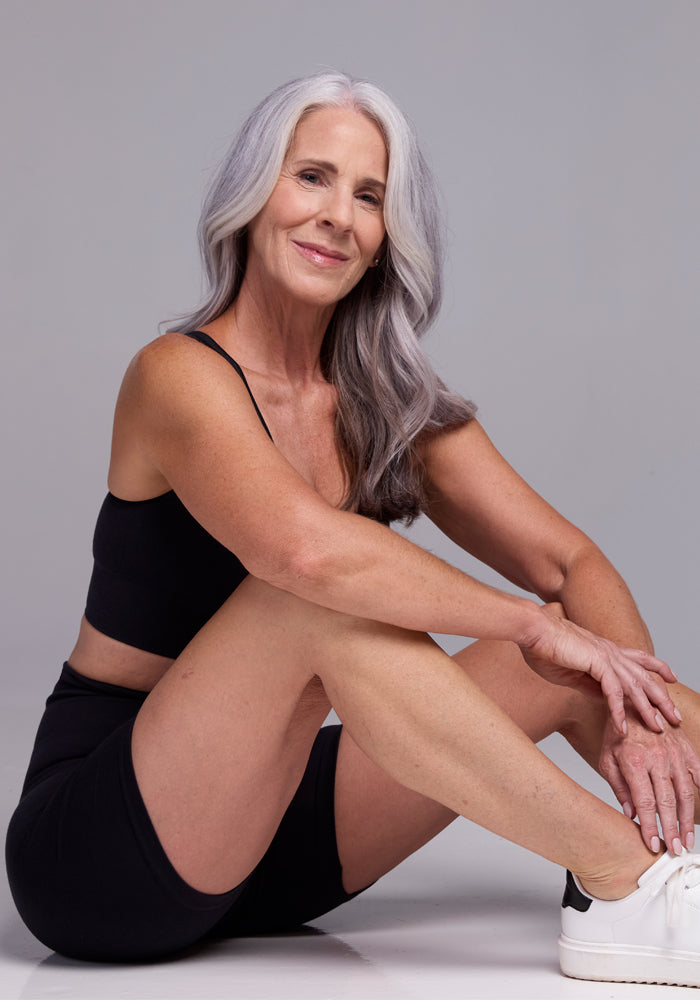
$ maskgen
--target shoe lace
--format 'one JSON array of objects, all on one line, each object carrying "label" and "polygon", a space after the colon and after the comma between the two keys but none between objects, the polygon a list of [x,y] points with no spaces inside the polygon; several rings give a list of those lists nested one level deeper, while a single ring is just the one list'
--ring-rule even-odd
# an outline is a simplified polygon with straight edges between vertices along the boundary
[{"label": "shoe lace", "polygon": [[700,854],[688,854],[683,856],[677,868],[664,880],[660,878],[658,884],[651,889],[651,895],[654,897],[658,895],[665,889],[666,906],[666,920],[669,927],[678,927],[682,922],[685,908],[687,904],[687,890],[700,885]]}]

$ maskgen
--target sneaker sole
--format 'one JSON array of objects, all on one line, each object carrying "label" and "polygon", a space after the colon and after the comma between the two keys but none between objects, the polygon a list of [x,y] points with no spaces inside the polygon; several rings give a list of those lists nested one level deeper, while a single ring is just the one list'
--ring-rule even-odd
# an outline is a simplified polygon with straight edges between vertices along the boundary
[{"label": "sneaker sole", "polygon": [[640,983],[700,987],[700,956],[696,953],[629,945],[603,944],[573,940],[562,934],[559,939],[559,954],[561,971],[570,978],[598,981]]}]

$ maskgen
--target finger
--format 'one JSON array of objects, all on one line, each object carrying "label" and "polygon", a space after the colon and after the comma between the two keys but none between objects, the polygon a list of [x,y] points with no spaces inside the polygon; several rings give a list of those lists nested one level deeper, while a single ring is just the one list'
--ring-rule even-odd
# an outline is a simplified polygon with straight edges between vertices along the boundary
[{"label": "finger", "polygon": [[689,850],[694,848],[694,829],[695,795],[692,776],[689,770],[681,768],[673,776],[674,791],[677,805],[678,821],[681,844]]},{"label": "finger", "polygon": [[658,833],[656,795],[648,773],[635,771],[633,775],[629,776],[628,780],[634,806],[637,813],[643,839],[648,848],[654,853],[658,853],[660,849],[660,841]]},{"label": "finger", "polygon": [[600,685],[607,702],[612,722],[619,734],[624,736],[627,732],[627,728],[623,689],[614,673],[610,671],[601,678]]},{"label": "finger", "polygon": [[646,669],[657,674],[670,683],[678,683],[678,677],[668,664],[664,661],[642,650],[626,649],[621,649],[623,653],[634,658]]},{"label": "finger", "polygon": [[628,818],[633,819],[636,814],[634,807],[632,794],[628,784],[616,760],[612,757],[606,757],[605,763],[601,762],[601,771],[613,791],[625,814]]},{"label": "finger", "polygon": [[647,693],[635,677],[626,688],[626,694],[647,728],[651,731],[657,733],[663,732],[663,723],[662,718],[654,704],[650,701]]},{"label": "finger", "polygon": [[653,703],[671,725],[676,726],[683,720],[680,711],[675,704],[666,689],[653,681],[651,677],[645,677],[642,682],[645,693],[650,702]]},{"label": "finger", "polygon": [[688,771],[695,787],[700,793],[700,761],[698,761],[697,755],[694,754],[695,758],[693,762],[688,764]]},{"label": "finger", "polygon": [[690,762],[686,759],[687,774],[694,787],[689,819],[689,829],[685,832],[683,840],[684,844],[688,850],[694,849],[695,835],[695,816],[696,790],[700,791],[700,760],[692,745],[689,752],[691,758]]},{"label": "finger", "polygon": [[653,718],[654,714],[653,705],[672,725],[677,726],[682,720],[681,714],[664,685],[660,684],[647,669],[648,664],[656,664],[665,669],[665,679],[669,680],[675,676],[668,665],[649,654],[639,651],[625,649],[616,651],[624,656],[621,661],[614,657],[612,663],[613,670],[648,726],[653,731],[658,733],[659,729]]},{"label": "finger", "polygon": [[678,805],[673,782],[669,773],[653,773],[652,782],[656,803],[656,807],[661,825],[662,835],[668,849],[673,853],[679,856],[682,852],[682,842],[679,835],[679,826]]}]

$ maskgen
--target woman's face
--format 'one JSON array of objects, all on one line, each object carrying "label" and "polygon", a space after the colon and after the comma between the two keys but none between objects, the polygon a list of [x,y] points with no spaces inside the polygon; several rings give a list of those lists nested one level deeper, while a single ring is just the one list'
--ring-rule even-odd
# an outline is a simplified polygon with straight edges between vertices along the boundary
[{"label": "woman's face", "polygon": [[299,123],[276,186],[266,205],[249,226],[247,278],[255,277],[267,287],[273,282],[276,292],[322,307],[338,302],[354,287],[378,255],[385,235],[383,211],[388,159],[385,143],[377,126],[361,113],[345,108],[328,108],[312,112]]}]

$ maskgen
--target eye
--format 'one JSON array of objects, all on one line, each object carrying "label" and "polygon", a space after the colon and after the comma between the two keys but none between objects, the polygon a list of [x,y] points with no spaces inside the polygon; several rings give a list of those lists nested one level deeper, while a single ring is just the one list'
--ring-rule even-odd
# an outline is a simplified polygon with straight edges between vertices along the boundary
[{"label": "eye", "polygon": [[378,208],[382,208],[382,202],[378,195],[370,191],[360,193],[359,197],[361,201],[371,207]]},{"label": "eye", "polygon": [[302,171],[299,175],[300,180],[313,185],[320,183],[321,179],[320,175],[315,171],[309,170],[305,170],[307,171]]}]

